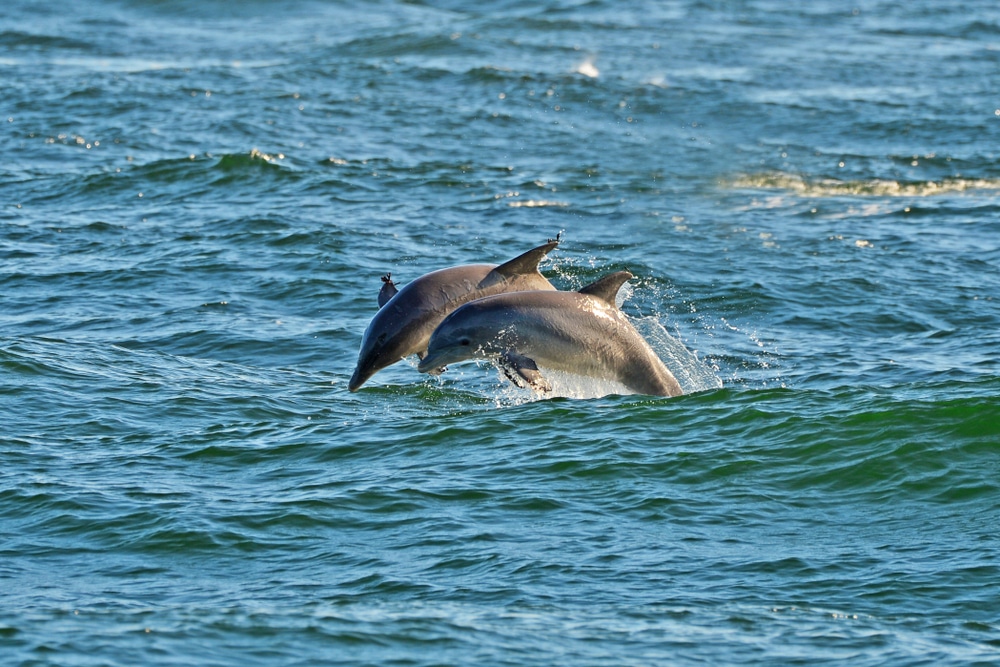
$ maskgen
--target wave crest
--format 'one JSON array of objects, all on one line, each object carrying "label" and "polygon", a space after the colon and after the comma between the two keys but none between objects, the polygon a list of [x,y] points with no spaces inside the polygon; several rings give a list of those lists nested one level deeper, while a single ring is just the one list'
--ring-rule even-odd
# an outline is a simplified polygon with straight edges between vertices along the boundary
[{"label": "wave crest", "polygon": [[938,180],[919,180],[909,181],[876,178],[853,180],[842,180],[830,178],[808,178],[800,175],[783,172],[738,175],[728,183],[727,187],[734,189],[765,190],[780,190],[806,197],[862,196],[885,197],[924,197],[973,191],[1000,191],[1000,179],[951,177]]}]

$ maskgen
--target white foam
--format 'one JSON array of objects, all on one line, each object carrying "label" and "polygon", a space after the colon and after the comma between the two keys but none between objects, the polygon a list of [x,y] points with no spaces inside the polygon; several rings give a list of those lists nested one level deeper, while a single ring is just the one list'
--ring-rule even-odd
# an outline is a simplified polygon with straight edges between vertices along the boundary
[{"label": "white foam", "polygon": [[901,197],[924,197],[980,190],[1000,190],[1000,179],[988,178],[946,178],[936,181],[904,181],[877,178],[853,180],[842,180],[826,178],[807,179],[799,175],[779,171],[775,172],[742,175],[730,180],[729,187],[740,189],[775,190],[793,193],[798,196],[817,197],[846,196]]},{"label": "white foam", "polygon": [[588,58],[577,66],[574,72],[590,78],[599,78],[600,73],[593,60]]}]

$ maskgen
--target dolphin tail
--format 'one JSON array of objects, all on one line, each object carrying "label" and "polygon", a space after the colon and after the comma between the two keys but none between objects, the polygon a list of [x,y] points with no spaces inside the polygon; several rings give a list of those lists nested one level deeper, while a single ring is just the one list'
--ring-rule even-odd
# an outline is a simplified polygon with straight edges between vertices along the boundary
[{"label": "dolphin tail", "polygon": [[616,307],[616,296],[623,284],[635,276],[628,271],[620,271],[605,276],[590,284],[578,290],[579,293],[591,295],[604,301],[611,305],[612,307]]},{"label": "dolphin tail", "polygon": [[395,284],[391,279],[391,273],[388,273],[381,277],[382,285],[378,295],[378,302],[379,308],[383,307],[398,291]]}]

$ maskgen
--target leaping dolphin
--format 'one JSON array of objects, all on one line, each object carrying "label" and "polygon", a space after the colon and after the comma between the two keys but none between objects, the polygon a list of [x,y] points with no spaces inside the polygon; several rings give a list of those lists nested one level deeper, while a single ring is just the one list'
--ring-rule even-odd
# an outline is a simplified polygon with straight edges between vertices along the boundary
[{"label": "leaping dolphin", "polygon": [[677,396],[683,393],[679,383],[614,302],[620,287],[634,275],[621,271],[606,276],[576,292],[515,292],[482,298],[462,305],[443,320],[431,336],[427,354],[418,365],[419,372],[434,373],[446,365],[473,358],[493,360],[515,384],[542,392],[550,391],[551,387],[539,370],[539,366],[602,379],[617,381],[636,393],[661,396]]},{"label": "leaping dolphin", "polygon": [[357,364],[348,386],[354,392],[378,371],[414,353],[423,359],[432,332],[444,318],[461,305],[472,300],[505,292],[556,289],[538,270],[539,262],[560,243],[558,237],[500,265],[480,264],[451,267],[426,274],[397,290],[390,273],[382,278],[383,284],[378,297],[380,309],[373,318],[364,334]]}]

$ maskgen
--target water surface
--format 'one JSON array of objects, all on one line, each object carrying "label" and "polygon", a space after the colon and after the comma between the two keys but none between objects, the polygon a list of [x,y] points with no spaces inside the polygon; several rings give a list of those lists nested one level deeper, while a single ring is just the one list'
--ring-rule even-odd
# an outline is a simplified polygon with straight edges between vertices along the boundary
[{"label": "water surface", "polygon": [[[0,515],[0,651],[6,664],[407,665],[892,664],[966,665],[999,663],[1000,379],[1000,161],[1000,10],[988,2],[839,3],[699,2],[369,3],[102,0],[54,7],[13,0],[0,17],[4,161],[0,162]],[[419,375],[412,360],[389,367],[352,395],[346,387],[384,272],[403,284],[430,270],[467,262],[502,262],[562,231],[564,241],[541,269],[562,290],[625,267],[636,275],[621,304],[689,391],[677,399],[612,395],[573,381],[548,401],[510,386],[490,366],[458,365],[437,379]]]}]

